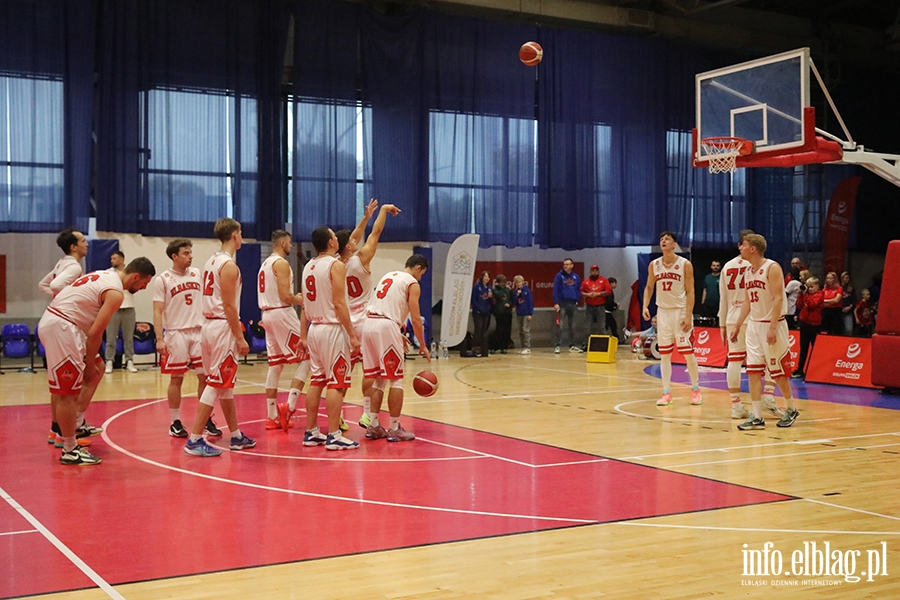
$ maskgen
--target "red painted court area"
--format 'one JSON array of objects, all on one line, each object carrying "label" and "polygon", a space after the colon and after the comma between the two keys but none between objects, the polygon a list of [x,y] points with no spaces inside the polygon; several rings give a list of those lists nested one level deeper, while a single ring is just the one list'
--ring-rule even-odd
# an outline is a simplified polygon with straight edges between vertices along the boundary
[{"label": "red painted court area", "polygon": [[[96,467],[64,467],[57,462],[59,452],[44,442],[49,410],[47,406],[2,407],[0,413],[10,438],[0,445],[0,487],[66,548],[107,582],[114,584],[468,539],[784,500],[791,497],[418,419],[404,418],[404,425],[419,438],[406,444],[364,440],[364,430],[353,425],[349,436],[361,442],[360,450],[341,452],[302,447],[303,415],[291,432],[265,431],[260,417],[266,403],[261,394],[236,397],[242,430],[259,441],[254,449],[207,459],[183,454],[183,441],[167,436],[168,410],[165,401],[126,401],[94,403],[89,412],[90,421],[107,425],[103,436],[93,438],[92,451],[105,459]],[[77,589],[94,585],[68,557],[8,502],[0,502],[0,598]],[[354,422],[361,409],[348,405],[344,416]]]}]

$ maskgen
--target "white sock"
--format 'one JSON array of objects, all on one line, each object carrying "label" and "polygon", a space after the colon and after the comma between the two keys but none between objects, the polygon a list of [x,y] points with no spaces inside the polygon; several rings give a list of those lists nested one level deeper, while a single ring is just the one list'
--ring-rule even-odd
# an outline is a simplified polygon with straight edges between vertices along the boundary
[{"label": "white sock", "polygon": [[662,358],[660,367],[663,386],[664,393],[669,393],[671,385],[672,368],[671,355],[666,355]]},{"label": "white sock", "polygon": [[180,410],[177,408],[170,408],[170,420],[173,422],[180,419]]},{"label": "white sock", "polygon": [[267,398],[267,409],[268,413],[267,415],[269,419],[277,419],[278,415],[276,405],[276,398]]},{"label": "white sock", "polygon": [[371,417],[371,398],[369,397],[364,397],[363,400],[364,409],[364,413],[367,414]]},{"label": "white sock", "polygon": [[85,424],[84,412],[77,412],[76,415],[76,428],[81,427]]},{"label": "white sock", "polygon": [[390,429],[392,430],[396,430],[399,428],[400,424],[400,418],[398,417],[390,417]]},{"label": "white sock", "polygon": [[301,389],[297,388],[291,388],[289,392],[288,399],[288,404],[291,411],[295,410],[298,400]]},{"label": "white sock", "polygon": [[242,436],[241,430],[239,428],[234,431],[233,431],[231,435],[232,439],[240,439]]}]

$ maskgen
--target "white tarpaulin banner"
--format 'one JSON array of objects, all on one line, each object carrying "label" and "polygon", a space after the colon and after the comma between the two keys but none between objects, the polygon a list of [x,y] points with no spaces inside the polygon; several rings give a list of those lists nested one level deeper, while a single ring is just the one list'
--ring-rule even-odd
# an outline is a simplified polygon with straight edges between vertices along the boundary
[{"label": "white tarpaulin banner", "polygon": [[445,268],[445,274],[441,320],[441,337],[448,347],[458,345],[465,337],[467,330],[475,267],[480,236],[476,234],[466,234],[457,238],[450,247]]}]

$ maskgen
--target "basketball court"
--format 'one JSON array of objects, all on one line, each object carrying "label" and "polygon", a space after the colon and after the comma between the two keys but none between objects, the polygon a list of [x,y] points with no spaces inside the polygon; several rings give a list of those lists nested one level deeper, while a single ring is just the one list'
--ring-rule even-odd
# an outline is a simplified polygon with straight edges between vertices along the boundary
[{"label": "basketball court", "polygon": [[[744,576],[743,545],[759,550],[769,540],[786,555],[812,541],[863,553],[887,542],[888,575],[841,585],[839,597],[880,597],[899,582],[894,573],[900,530],[892,473],[900,472],[900,402],[887,401],[871,390],[848,405],[836,386],[796,385],[801,417],[793,428],[746,432],[735,430],[722,371],[703,371],[704,405],[688,406],[688,385],[675,385],[673,407],[657,408],[658,366],[623,349],[614,364],[588,364],[582,355],[554,355],[548,351],[486,359],[453,359],[431,363],[442,384],[435,397],[407,397],[405,427],[418,435],[414,443],[367,442],[354,422],[349,434],[363,444],[357,452],[332,452],[300,445],[303,420],[290,432],[264,431],[263,365],[241,366],[237,405],[243,431],[259,440],[255,449],[204,459],[182,453],[183,441],[167,436],[168,413],[163,394],[168,379],[154,370],[113,374],[102,384],[88,417],[106,428],[90,448],[105,460],[97,467],[64,468],[57,463],[58,451],[44,442],[48,407],[42,402],[43,374],[7,374],[0,382],[4,404],[0,411],[11,437],[3,447],[1,597],[115,598],[208,597],[211,590],[230,590],[257,597],[476,597],[598,597],[633,597],[643,589],[653,596],[760,593],[741,581],[786,579]],[[407,363],[408,379],[424,365],[421,359]],[[355,421],[361,408],[348,405],[347,421]],[[186,399],[183,415],[192,414],[194,399]],[[676,366],[676,382],[687,376]],[[711,573],[704,561],[721,565]]]},{"label": "basketball court", "polygon": [[[7,435],[0,449],[0,598],[135,599],[236,597],[267,598],[629,598],[770,597],[777,586],[788,597],[891,598],[900,586],[900,504],[896,501],[900,468],[900,400],[872,390],[791,382],[801,416],[791,428],[778,429],[770,416],[765,430],[737,431],[723,370],[701,370],[702,406],[692,406],[684,366],[674,366],[673,405],[656,407],[661,389],[658,364],[620,348],[615,363],[588,363],[581,354],[554,355],[551,349],[479,359],[437,360],[427,367],[438,375],[441,388],[429,399],[412,395],[412,377],[426,366],[421,359],[407,363],[404,427],[418,436],[414,442],[367,441],[355,423],[360,413],[359,372],[344,412],[360,450],[335,452],[302,447],[303,414],[290,432],[264,430],[266,364],[240,365],[236,401],[242,431],[259,441],[255,448],[208,459],[185,455],[182,441],[168,437],[167,378],[151,367],[136,373],[116,372],[104,378],[87,417],[106,430],[90,446],[104,464],[92,467],[62,467],[58,450],[45,444],[49,415],[45,374],[12,373],[0,378],[0,415]],[[697,76],[697,128],[694,135],[694,166],[730,173],[736,168],[834,162],[857,163],[899,183],[893,156],[866,153],[844,128],[844,139],[817,129],[808,94],[815,68],[806,48]],[[197,399],[185,398],[182,419],[190,423]]]}]

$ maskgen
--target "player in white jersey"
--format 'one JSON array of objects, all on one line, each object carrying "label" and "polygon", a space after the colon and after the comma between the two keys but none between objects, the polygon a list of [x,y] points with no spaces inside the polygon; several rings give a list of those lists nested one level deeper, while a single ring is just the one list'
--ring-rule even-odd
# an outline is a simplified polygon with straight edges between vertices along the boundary
[{"label": "player in white jersey", "polygon": [[[404,393],[402,385],[404,373],[404,337],[401,332],[401,327],[410,316],[414,333],[419,342],[419,351],[430,363],[430,357],[421,320],[419,304],[420,290],[419,281],[430,265],[423,255],[414,254],[406,261],[404,270],[389,272],[378,283],[367,308],[368,318],[364,324],[363,349],[363,363],[364,371],[363,394],[371,399],[370,423],[367,427],[366,438],[371,439],[387,438],[389,442],[408,441],[415,439],[415,435],[405,430],[400,424]],[[390,424],[387,431],[379,423],[379,414],[386,386],[388,389],[388,403],[390,415]]]},{"label": "player in white jersey", "polygon": [[[362,344],[364,324],[367,318],[366,308],[371,297],[373,288],[370,265],[376,253],[378,244],[385,225],[388,214],[395,216],[402,212],[394,204],[384,204],[380,209],[371,231],[364,245],[358,248],[359,242],[362,238],[368,218],[364,218],[353,232],[342,230],[336,233],[339,244],[339,256],[346,266],[347,272],[347,286],[350,316],[357,336]],[[368,427],[371,408],[371,399],[363,393],[364,412],[359,422],[363,428]],[[378,200],[372,199],[366,209],[366,214],[374,213],[378,206]],[[362,360],[362,356],[358,355],[352,358],[352,366]]]},{"label": "player in white jersey", "polygon": [[781,427],[790,427],[800,414],[795,407],[789,380],[791,374],[790,359],[790,347],[787,324],[784,318],[787,304],[782,269],[778,264],[764,256],[767,245],[765,238],[757,234],[747,234],[740,245],[741,257],[750,264],[744,279],[747,297],[731,335],[731,341],[736,342],[741,328],[749,317],[746,334],[747,370],[753,412],[745,422],[737,427],[742,430],[765,429],[765,423],[761,415],[762,377],[764,371],[768,370],[780,388],[788,406],[777,425]]},{"label": "player in white jersey", "polygon": [[60,462],[64,464],[87,465],[98,464],[101,460],[76,443],[77,428],[84,425],[84,414],[102,377],[102,359],[98,354],[104,331],[113,314],[121,304],[124,290],[134,293],[145,288],[155,274],[155,268],[148,259],[142,257],[134,260],[120,273],[104,271],[90,273],[76,280],[57,295],[45,312],[39,324],[39,336],[46,349],[49,387],[57,402],[57,418],[63,445]]},{"label": "player in white jersey", "polygon": [[[42,278],[38,285],[39,289],[48,296],[55,297],[61,290],[81,276],[83,272],[80,261],[86,256],[89,243],[81,232],[71,228],[62,231],[58,236],[56,242],[59,247],[64,253],[64,257],[57,262],[53,269]],[[51,428],[47,441],[61,448],[63,444],[56,418],[56,397],[51,394]],[[88,437],[102,432],[102,428],[92,427],[86,424],[86,431],[80,431],[80,445],[90,445]]]},{"label": "player in white jersey", "polygon": [[229,429],[231,437],[229,446],[232,451],[255,447],[256,442],[242,433],[238,427],[233,391],[240,356],[245,356],[250,350],[242,332],[239,314],[242,282],[240,270],[234,260],[234,254],[242,246],[241,224],[230,218],[219,218],[213,229],[222,246],[204,265],[201,283],[201,307],[205,321],[201,329],[201,350],[202,362],[207,372],[206,387],[200,397],[197,413],[184,451],[191,455],[208,457],[220,455],[222,451],[208,444],[201,436],[210,417],[217,397]]},{"label": "player in white jersey", "polygon": [[[279,229],[272,233],[273,252],[262,264],[257,276],[257,290],[258,304],[262,314],[262,325],[265,329],[268,363],[265,391],[267,400],[267,417],[265,426],[267,430],[280,429],[286,431],[293,426],[290,419],[309,372],[308,353],[300,345],[300,322],[295,307],[303,303],[301,296],[293,293],[294,285],[293,271],[287,259],[292,248],[291,235],[287,231]],[[291,380],[288,401],[280,408],[276,407],[279,378],[286,364],[299,364]]]},{"label": "player in white jersey", "polygon": [[[718,316],[722,340],[728,350],[726,374],[728,387],[732,402],[731,417],[735,419],[746,419],[749,415],[741,400],[740,394],[741,372],[742,364],[746,358],[746,325],[739,330],[736,342],[731,343],[730,338],[746,298],[745,287],[745,276],[750,264],[739,255],[726,263],[722,269],[719,283],[720,301]],[[783,413],[774,400],[774,381],[766,371],[762,403],[763,409],[778,417]],[[739,233],[738,247],[745,236],[755,232],[746,228]]]},{"label": "player in white jersey", "polygon": [[81,276],[83,271],[80,262],[87,254],[89,244],[82,233],[74,229],[66,229],[60,233],[57,239],[57,244],[64,253],[64,257],[59,260],[51,271],[44,276],[38,285],[40,290],[53,298],[65,287]]},{"label": "player in white jersey", "polygon": [[643,298],[643,319],[650,321],[649,304],[655,290],[657,307],[658,348],[661,355],[661,374],[664,392],[656,405],[665,407],[674,401],[670,392],[672,369],[671,355],[676,346],[685,357],[692,385],[691,405],[702,404],[697,362],[693,352],[693,310],[695,299],[693,268],[691,262],[676,254],[677,239],[674,233],[665,231],[660,234],[659,241],[663,256],[652,261],[648,269],[648,278]]},{"label": "player in white jersey", "polygon": [[[318,255],[304,267],[302,279],[303,311],[301,315],[302,344],[309,350],[311,365],[311,382],[306,396],[307,428],[304,435],[303,446],[315,446],[324,444],[327,450],[341,450],[358,448],[358,443],[343,436],[340,427],[343,398],[350,385],[351,356],[359,351],[360,343],[351,324],[347,298],[345,265],[337,258],[338,242],[333,230],[323,225],[312,232],[311,240]],[[326,410],[328,417],[328,437],[321,433],[317,424],[319,403],[323,388],[326,388]]]},{"label": "player in white jersey", "polygon": [[[193,369],[198,379],[197,398],[201,397],[206,386],[206,374],[201,355],[201,328],[204,321],[201,311],[201,272],[192,266],[192,241],[180,237],[169,243],[166,252],[174,265],[156,278],[153,289],[154,326],[156,337],[156,349],[160,356],[161,373],[170,375],[167,396],[171,422],[169,434],[174,437],[184,438],[189,436],[180,419],[180,410],[184,377],[188,369]],[[206,432],[212,436],[221,436],[221,432],[210,418],[206,425]]]}]

